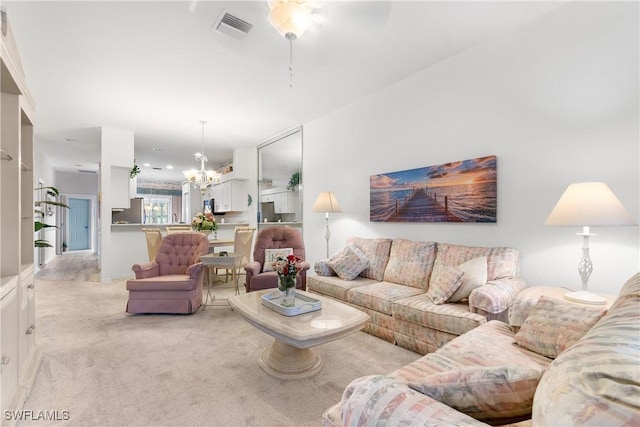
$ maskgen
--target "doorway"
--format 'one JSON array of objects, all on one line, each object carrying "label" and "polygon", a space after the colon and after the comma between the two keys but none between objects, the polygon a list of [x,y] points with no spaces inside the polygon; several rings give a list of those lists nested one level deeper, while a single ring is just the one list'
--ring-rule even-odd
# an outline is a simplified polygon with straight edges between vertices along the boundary
[{"label": "doorway", "polygon": [[69,218],[68,222],[69,240],[68,249],[71,251],[82,250],[86,250],[90,249],[90,235],[89,231],[90,223],[90,199],[73,198],[69,198],[68,202],[69,208]]}]

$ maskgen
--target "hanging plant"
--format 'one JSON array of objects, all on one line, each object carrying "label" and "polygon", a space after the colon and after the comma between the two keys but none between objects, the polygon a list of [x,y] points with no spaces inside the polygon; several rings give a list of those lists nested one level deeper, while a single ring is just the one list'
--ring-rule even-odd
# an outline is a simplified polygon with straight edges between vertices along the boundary
[{"label": "hanging plant", "polygon": [[300,171],[296,171],[298,172],[293,173],[286,188],[291,191],[295,189],[300,183]]},{"label": "hanging plant", "polygon": [[130,172],[130,178],[132,179],[139,174],[140,174],[141,171],[137,164],[134,164]]}]

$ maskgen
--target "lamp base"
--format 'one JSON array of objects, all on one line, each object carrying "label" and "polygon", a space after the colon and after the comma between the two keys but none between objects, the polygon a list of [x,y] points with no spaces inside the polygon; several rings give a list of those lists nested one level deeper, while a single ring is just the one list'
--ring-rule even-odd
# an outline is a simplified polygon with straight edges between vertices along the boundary
[{"label": "lamp base", "polygon": [[570,301],[575,302],[586,304],[595,305],[604,305],[608,302],[606,299],[595,294],[587,291],[576,291],[574,292],[568,292],[564,294],[564,298]]}]

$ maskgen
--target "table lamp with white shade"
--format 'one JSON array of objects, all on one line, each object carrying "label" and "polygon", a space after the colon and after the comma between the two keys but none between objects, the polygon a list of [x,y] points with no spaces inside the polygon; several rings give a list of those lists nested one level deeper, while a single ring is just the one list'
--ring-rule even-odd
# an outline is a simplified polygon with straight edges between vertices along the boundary
[{"label": "table lamp with white shade", "polygon": [[329,213],[342,213],[342,210],[339,205],[335,196],[332,192],[321,192],[315,202],[312,208],[313,212],[325,212],[326,228],[325,234],[326,244],[326,257],[329,258],[329,241],[330,237],[329,220]]},{"label": "table lamp with white shade", "polygon": [[636,223],[629,213],[608,186],[603,182],[583,182],[569,185],[545,221],[545,225],[562,226],[583,226],[583,232],[577,234],[583,236],[583,242],[582,255],[578,267],[578,271],[582,280],[582,290],[564,294],[567,300],[589,304],[594,304],[598,305],[607,303],[605,299],[587,290],[589,278],[593,268],[589,253],[589,236],[595,235],[590,232],[590,226],[612,226],[635,225]]}]

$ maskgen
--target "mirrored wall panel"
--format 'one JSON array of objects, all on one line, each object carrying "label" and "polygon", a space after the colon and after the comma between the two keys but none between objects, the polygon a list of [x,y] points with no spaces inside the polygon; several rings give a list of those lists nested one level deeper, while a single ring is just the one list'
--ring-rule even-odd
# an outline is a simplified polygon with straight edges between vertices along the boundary
[{"label": "mirrored wall panel", "polygon": [[259,190],[258,221],[261,227],[278,224],[302,227],[302,128],[297,128],[274,139],[258,146],[258,186]]}]

